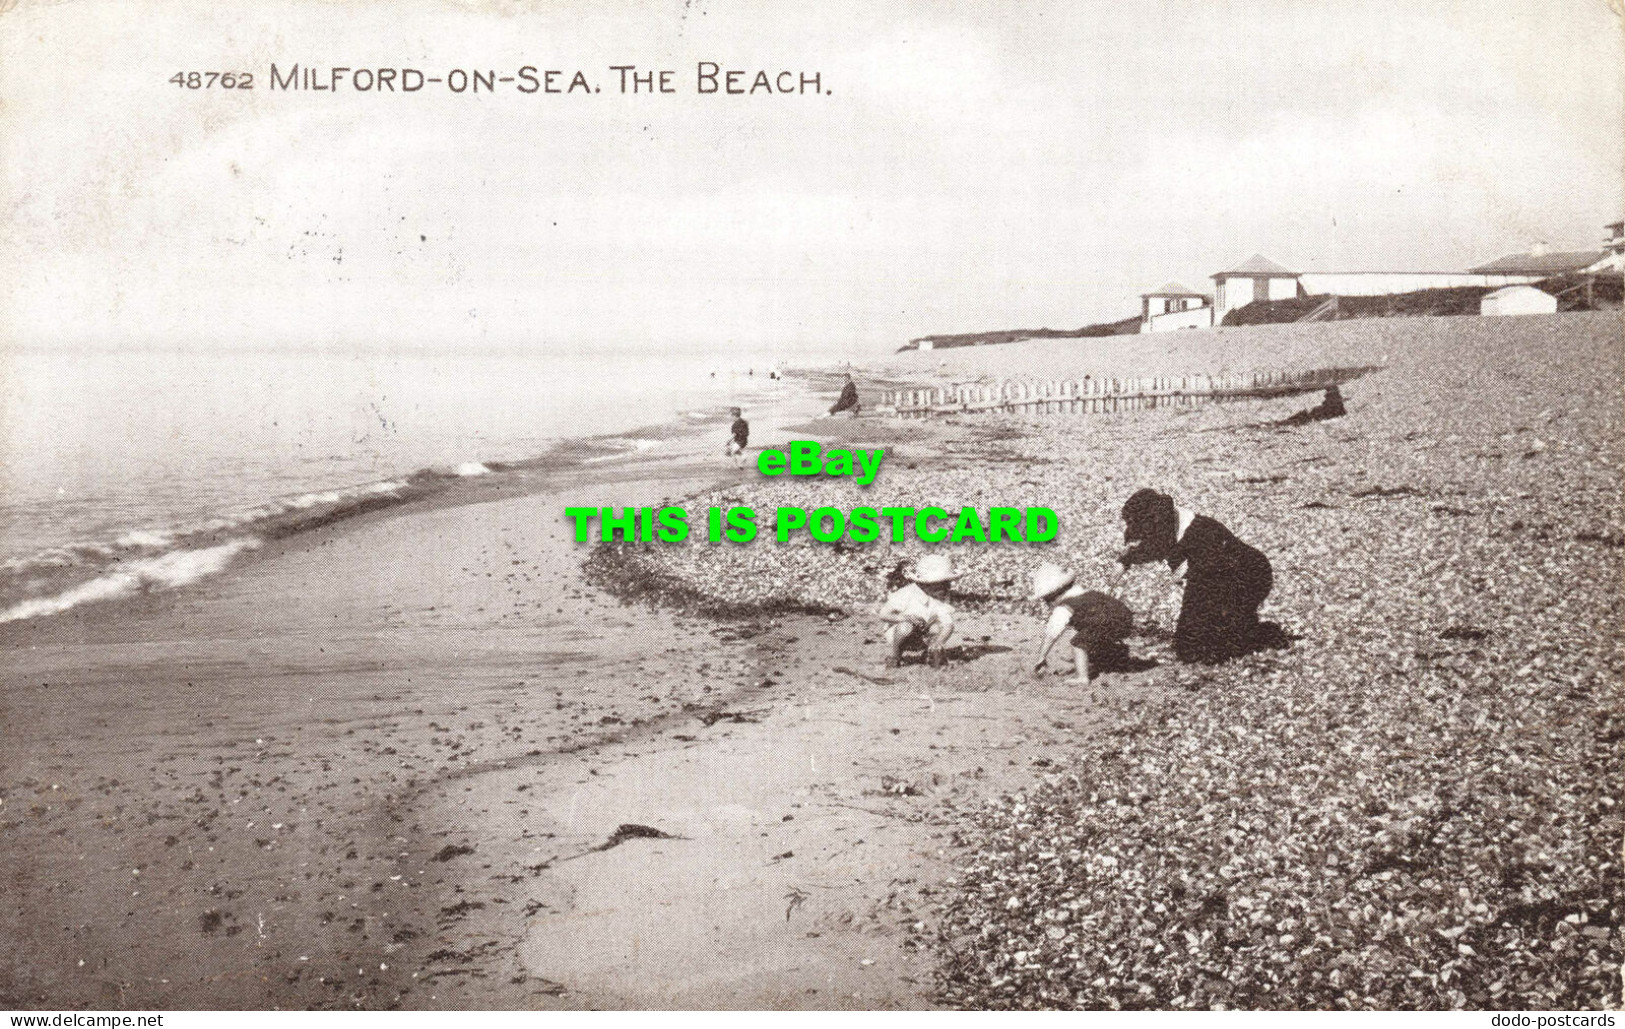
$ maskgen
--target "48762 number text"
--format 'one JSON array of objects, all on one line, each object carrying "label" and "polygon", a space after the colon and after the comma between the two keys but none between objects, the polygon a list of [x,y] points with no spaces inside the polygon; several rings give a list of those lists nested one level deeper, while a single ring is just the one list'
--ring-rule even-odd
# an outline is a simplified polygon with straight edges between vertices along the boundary
[{"label": "48762 number text", "polygon": [[206,72],[193,71],[189,72],[178,72],[167,81],[183,88],[194,89],[205,89],[217,87],[227,89],[253,89],[253,74],[249,72]]}]

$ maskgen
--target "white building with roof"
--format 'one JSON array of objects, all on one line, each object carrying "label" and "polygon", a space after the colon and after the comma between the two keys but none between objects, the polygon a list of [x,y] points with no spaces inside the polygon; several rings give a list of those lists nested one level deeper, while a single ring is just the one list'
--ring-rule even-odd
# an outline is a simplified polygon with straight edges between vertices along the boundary
[{"label": "white building with roof", "polygon": [[1176,282],[1169,282],[1156,290],[1142,294],[1142,307],[1141,332],[1156,332],[1190,328],[1210,327],[1213,323],[1212,298]]},{"label": "white building with roof", "polygon": [[1625,274],[1625,220],[1609,223],[1601,249],[1555,252],[1540,243],[1526,253],[1512,254],[1462,272],[1367,271],[1297,272],[1258,254],[1211,276],[1216,286],[1210,297],[1173,281],[1142,295],[1141,332],[1222,325],[1227,314],[1256,301],[1277,301],[1303,297],[1394,295],[1432,289],[1470,287],[1498,289],[1508,296],[1489,307],[1541,306],[1546,302],[1522,292],[1508,292],[1506,287],[1523,286],[1559,275]]},{"label": "white building with roof", "polygon": [[[1496,288],[1530,283],[1556,273],[1538,271],[1539,265],[1508,259],[1463,272],[1356,271],[1352,272],[1295,272],[1257,254],[1228,271],[1213,274],[1216,285],[1213,324],[1221,324],[1228,312],[1259,300],[1275,301],[1297,297],[1328,296],[1384,296],[1425,290],[1464,287]],[[1552,266],[1567,269],[1575,268],[1574,257],[1596,257],[1594,253],[1564,256],[1551,262]]]},{"label": "white building with roof", "polygon": [[1528,252],[1508,255],[1486,264],[1468,270],[1473,273],[1506,276],[1524,276],[1528,282],[1559,275],[1587,272],[1610,255],[1608,250],[1552,251],[1544,244],[1538,244]]},{"label": "white building with roof", "polygon": [[1299,295],[1299,274],[1258,254],[1226,270],[1211,275],[1215,282],[1213,324],[1221,324],[1229,311],[1256,301],[1268,301],[1289,299]]},{"label": "white building with roof", "polygon": [[1589,273],[1625,273],[1625,220],[1606,225],[1608,232],[1604,240],[1602,255],[1596,263],[1586,269]]},{"label": "white building with roof", "polygon": [[1361,271],[1357,272],[1304,272],[1298,279],[1306,295],[1377,296],[1406,293],[1423,290],[1465,287],[1499,287],[1536,281],[1544,276],[1531,273],[1494,274],[1471,272],[1404,272]]}]

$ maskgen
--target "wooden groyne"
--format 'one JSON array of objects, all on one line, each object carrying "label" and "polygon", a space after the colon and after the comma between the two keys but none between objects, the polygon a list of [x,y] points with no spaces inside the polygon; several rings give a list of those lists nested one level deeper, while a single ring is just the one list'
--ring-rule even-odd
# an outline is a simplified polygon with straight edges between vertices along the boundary
[{"label": "wooden groyne", "polygon": [[1349,382],[1377,369],[1378,365],[1298,371],[1261,371],[1239,374],[1132,377],[1085,377],[1077,380],[1007,381],[996,384],[973,383],[888,390],[884,392],[877,412],[898,417],[927,417],[940,414],[998,412],[1033,414],[1077,414],[1122,412],[1169,406],[1184,407],[1231,400],[1278,397],[1313,392]]}]

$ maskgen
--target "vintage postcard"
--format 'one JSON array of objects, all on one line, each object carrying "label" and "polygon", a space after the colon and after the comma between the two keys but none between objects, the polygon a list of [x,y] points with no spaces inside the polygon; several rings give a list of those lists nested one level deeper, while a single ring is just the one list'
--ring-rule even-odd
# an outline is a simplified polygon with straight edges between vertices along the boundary
[{"label": "vintage postcard", "polygon": [[1056,1009],[1617,1011],[1621,1004],[1625,335],[1625,36],[1613,0],[855,2],[483,0],[2,0],[0,38],[0,1007],[19,1012],[246,1010]]}]

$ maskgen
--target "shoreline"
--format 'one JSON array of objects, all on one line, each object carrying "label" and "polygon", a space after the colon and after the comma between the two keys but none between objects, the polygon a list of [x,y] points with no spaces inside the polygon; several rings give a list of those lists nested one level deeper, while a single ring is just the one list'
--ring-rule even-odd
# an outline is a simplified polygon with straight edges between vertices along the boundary
[{"label": "shoreline", "polygon": [[[192,513],[190,519],[163,530],[130,525],[101,540],[60,541],[32,554],[11,556],[0,569],[0,635],[19,623],[32,623],[89,605],[99,608],[142,594],[192,588],[241,568],[284,540],[361,519],[486,501],[490,498],[552,489],[554,484],[632,466],[643,460],[693,460],[699,456],[699,440],[708,432],[722,433],[727,422],[722,408],[699,418],[694,411],[679,411],[669,421],[631,426],[619,431],[555,439],[542,454],[502,461],[473,459],[456,466],[426,466],[372,480],[329,485],[294,495],[273,495],[224,511]],[[801,383],[805,395],[758,396],[770,420],[806,406],[813,388],[834,374],[805,370],[779,380]]]}]

